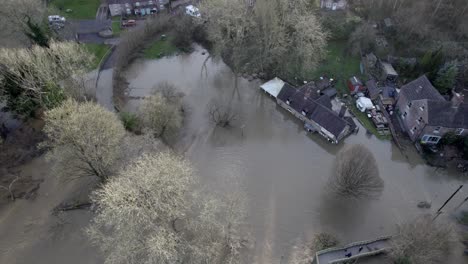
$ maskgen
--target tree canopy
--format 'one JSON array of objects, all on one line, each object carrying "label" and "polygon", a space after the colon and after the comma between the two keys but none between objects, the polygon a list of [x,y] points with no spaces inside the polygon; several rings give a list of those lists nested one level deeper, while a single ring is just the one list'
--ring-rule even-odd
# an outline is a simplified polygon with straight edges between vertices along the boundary
[{"label": "tree canopy", "polygon": [[207,21],[208,38],[213,42],[215,49],[215,54],[222,55],[235,72],[264,72],[271,74],[300,77],[315,68],[325,54],[327,35],[322,28],[321,24],[314,14],[312,4],[308,1],[274,0],[276,1],[260,0],[254,1],[254,6],[249,6],[245,0],[209,0],[202,2],[201,6],[202,12]]}]

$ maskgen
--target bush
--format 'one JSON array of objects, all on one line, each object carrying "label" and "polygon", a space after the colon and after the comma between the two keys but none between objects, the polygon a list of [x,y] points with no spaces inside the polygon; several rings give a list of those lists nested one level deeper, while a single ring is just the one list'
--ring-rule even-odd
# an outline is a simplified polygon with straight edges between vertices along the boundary
[{"label": "bush", "polygon": [[191,18],[187,16],[182,16],[182,18],[176,22],[175,28],[174,31],[174,37],[172,41],[173,45],[174,45],[179,49],[185,52],[189,52],[191,50],[192,38],[193,33],[194,29],[192,18]]},{"label": "bush", "polygon": [[313,245],[314,249],[317,251],[323,250],[329,248],[337,246],[339,242],[337,238],[334,236],[328,233],[319,233],[314,236]]},{"label": "bush", "polygon": [[132,132],[137,132],[139,129],[139,121],[137,115],[134,114],[129,112],[121,112],[120,114],[120,118],[126,130]]},{"label": "bush", "polygon": [[460,145],[461,142],[462,144],[463,138],[457,135],[453,132],[447,132],[442,138],[440,142],[441,145]]}]

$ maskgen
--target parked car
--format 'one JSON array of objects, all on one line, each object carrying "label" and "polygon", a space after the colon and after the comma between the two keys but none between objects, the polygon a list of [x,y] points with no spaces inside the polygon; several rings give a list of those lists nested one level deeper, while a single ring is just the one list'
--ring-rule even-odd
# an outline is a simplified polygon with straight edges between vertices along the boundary
[{"label": "parked car", "polygon": [[192,5],[188,5],[190,6],[186,6],[185,11],[186,14],[190,16],[197,17],[201,17],[201,15],[198,8]]},{"label": "parked car", "polygon": [[49,24],[60,23],[64,23],[66,22],[66,18],[58,15],[52,15],[48,16],[48,18]]},{"label": "parked car", "polygon": [[136,26],[136,20],[123,20],[122,23],[122,27],[131,27]]}]

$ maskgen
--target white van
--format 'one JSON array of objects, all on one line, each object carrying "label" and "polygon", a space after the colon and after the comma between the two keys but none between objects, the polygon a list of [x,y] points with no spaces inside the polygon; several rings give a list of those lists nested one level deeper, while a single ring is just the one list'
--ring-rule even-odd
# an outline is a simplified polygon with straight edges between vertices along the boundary
[{"label": "white van", "polygon": [[194,17],[201,17],[200,13],[198,8],[192,5],[188,5],[190,6],[186,6],[185,11],[186,14]]}]

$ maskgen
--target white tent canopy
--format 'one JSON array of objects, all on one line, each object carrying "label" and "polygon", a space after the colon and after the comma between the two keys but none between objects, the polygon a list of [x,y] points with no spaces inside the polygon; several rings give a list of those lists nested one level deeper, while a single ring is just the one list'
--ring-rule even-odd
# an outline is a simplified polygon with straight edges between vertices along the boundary
[{"label": "white tent canopy", "polygon": [[274,97],[275,98],[277,97],[283,87],[285,83],[285,82],[280,79],[276,77],[275,78],[267,82],[260,86],[260,88],[270,95]]},{"label": "white tent canopy", "polygon": [[374,108],[374,106],[372,102],[369,98],[363,97],[359,97],[356,102],[356,106],[361,112],[365,112],[366,110],[370,110]]}]

